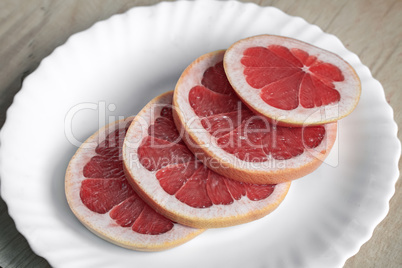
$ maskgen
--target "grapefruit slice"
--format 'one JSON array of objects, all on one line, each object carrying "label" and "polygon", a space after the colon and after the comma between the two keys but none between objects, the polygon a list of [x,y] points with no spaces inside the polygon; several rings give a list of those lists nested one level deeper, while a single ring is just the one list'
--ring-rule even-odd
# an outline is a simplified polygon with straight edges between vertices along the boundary
[{"label": "grapefruit slice", "polygon": [[361,89],[360,81],[354,69],[345,61],[335,54],[304,42],[291,38],[269,35],[261,35],[240,40],[232,45],[227,51],[224,58],[224,67],[229,81],[240,98],[255,112],[275,120],[278,124],[290,126],[317,125],[336,121],[350,114],[356,106],[360,97]]},{"label": "grapefruit slice", "polygon": [[317,168],[327,156],[336,139],[337,123],[307,127],[289,127],[277,126],[265,117],[254,113],[238,98],[227,79],[223,67],[223,59],[225,50],[205,54],[188,66],[179,79],[175,89],[173,103],[175,108],[173,116],[177,127],[182,133],[183,139],[191,151],[209,168],[222,175],[243,182],[262,184],[276,184],[296,179],[308,174]]},{"label": "grapefruit slice", "polygon": [[68,203],[75,216],[90,230],[97,235],[106,240],[126,248],[144,251],[158,251],[179,245],[191,239],[202,232],[202,230],[188,227],[175,223],[161,215],[151,208],[135,193],[125,177],[121,155],[121,149],[128,125],[132,122],[132,117],[111,124],[94,134],[83,143],[72,158],[66,171],[65,184],[65,190]]},{"label": "grapefruit slice", "polygon": [[186,146],[182,141],[174,123],[172,113],[172,92],[168,92],[154,99],[136,116],[128,130],[123,149],[123,156],[125,168],[129,179],[137,193],[156,210],[167,217],[182,224],[198,228],[215,228],[235,225],[248,222],[262,217],[274,210],[281,202],[287,193],[291,183],[258,185],[240,182],[229,179],[214,172],[203,165]]}]

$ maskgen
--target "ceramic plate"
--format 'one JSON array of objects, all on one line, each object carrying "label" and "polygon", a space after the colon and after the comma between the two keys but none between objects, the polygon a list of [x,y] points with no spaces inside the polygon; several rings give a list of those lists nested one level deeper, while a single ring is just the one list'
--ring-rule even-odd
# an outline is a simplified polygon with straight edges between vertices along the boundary
[{"label": "ceramic plate", "polygon": [[[96,24],[88,30],[74,35],[42,62],[37,70],[24,80],[22,89],[17,95],[7,114],[7,120],[1,132],[1,193],[20,232],[25,236],[36,253],[46,258],[52,266],[61,267],[171,267],[341,267],[348,258],[356,253],[362,244],[369,239],[376,225],[385,217],[398,175],[397,161],[400,155],[400,145],[396,136],[397,130],[392,110],[385,100],[382,85],[372,78],[369,69],[362,64],[357,56],[346,49],[337,37],[322,32],[319,27],[309,24],[303,19],[289,16],[275,8],[229,1],[204,1],[163,3],[149,7],[139,7]],[[82,226],[69,209],[64,194],[64,176],[69,160],[79,145],[100,127],[121,117],[136,114],[149,100],[163,92],[173,89],[183,69],[197,57],[211,51],[224,48],[241,38],[266,33],[287,36],[299,39],[339,54],[355,68],[362,82],[362,96],[357,108],[351,115],[339,122],[338,140],[327,161],[315,172],[293,183],[286,199],[274,213],[258,221],[234,227],[209,230],[182,246],[166,251],[154,253],[135,252],[118,247],[99,238]]]}]

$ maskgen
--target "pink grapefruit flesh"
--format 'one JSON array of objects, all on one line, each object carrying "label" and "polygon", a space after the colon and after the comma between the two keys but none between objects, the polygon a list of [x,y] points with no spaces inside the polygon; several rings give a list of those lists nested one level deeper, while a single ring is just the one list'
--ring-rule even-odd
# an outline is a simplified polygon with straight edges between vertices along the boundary
[{"label": "pink grapefruit flesh", "polygon": [[261,35],[240,40],[231,46],[227,51],[224,58],[224,67],[228,78],[235,91],[244,102],[255,112],[277,121],[278,124],[299,126],[306,125],[317,125],[336,121],[346,116],[353,111],[359,99],[361,90],[360,81],[355,71],[348,63],[338,56],[330,52],[295,39],[270,35]]},{"label": "pink grapefruit flesh", "polygon": [[67,200],[72,210],[79,220],[89,229],[99,236],[114,243],[127,248],[146,251],[153,251],[165,249],[184,243],[197,235],[202,231],[175,223],[155,211],[139,197],[128,182],[124,173],[121,150],[127,129],[133,118],[116,122],[94,134],[80,147],[70,162],[67,170],[65,183]]},{"label": "pink grapefruit flesh", "polygon": [[202,56],[191,64],[183,73],[178,82],[174,94],[174,119],[177,127],[183,134],[183,138],[189,149],[210,168],[220,174],[239,181],[263,184],[273,184],[296,179],[308,174],[320,165],[329,152],[336,138],[336,123],[301,127],[290,127],[280,126],[271,120],[252,111],[241,101],[231,86],[225,74],[223,66],[223,58],[226,51],[218,51]]},{"label": "pink grapefruit flesh", "polygon": [[247,222],[261,217],[273,211],[284,198],[288,190],[290,183],[285,183],[277,185],[269,184],[257,185],[232,180],[209,169],[200,162],[182,141],[176,128],[172,114],[172,92],[160,96],[151,101],[136,117],[128,130],[123,151],[125,168],[131,183],[138,193],[155,209],[167,217],[177,222],[190,226],[200,228],[211,228],[229,226]]}]

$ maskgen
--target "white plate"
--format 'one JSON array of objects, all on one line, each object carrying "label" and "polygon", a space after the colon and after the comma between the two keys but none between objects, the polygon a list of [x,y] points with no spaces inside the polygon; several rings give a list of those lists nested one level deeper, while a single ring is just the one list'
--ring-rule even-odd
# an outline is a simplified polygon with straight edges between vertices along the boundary
[{"label": "white plate", "polygon": [[[229,1],[205,1],[162,3],[155,6],[134,8],[125,14],[116,16],[72,37],[42,62],[38,69],[25,80],[22,89],[7,113],[7,120],[1,133],[1,162],[2,194],[19,231],[25,236],[36,253],[44,257],[55,267],[159,267],[279,267],[341,267],[347,258],[355,254],[363,243],[369,239],[376,225],[385,217],[398,175],[397,163],[400,155],[400,144],[396,136],[397,130],[392,110],[385,100],[382,87],[354,54],[348,51],[336,37],[322,32],[319,28],[299,18],[289,16],[275,8]],[[314,173],[294,183],[286,199],[273,214],[255,222],[230,228],[209,230],[188,243],[172,250],[155,253],[132,252],[104,241],[86,230],[71,213],[64,196],[64,174],[69,160],[79,143],[103,125],[122,115],[127,116],[137,113],[151,98],[173,88],[182,70],[194,59],[204,53],[227,47],[240,38],[264,33],[276,34],[297,38],[337,53],[353,65],[362,81],[362,95],[359,105],[350,116],[340,121],[338,141],[328,160]]]}]

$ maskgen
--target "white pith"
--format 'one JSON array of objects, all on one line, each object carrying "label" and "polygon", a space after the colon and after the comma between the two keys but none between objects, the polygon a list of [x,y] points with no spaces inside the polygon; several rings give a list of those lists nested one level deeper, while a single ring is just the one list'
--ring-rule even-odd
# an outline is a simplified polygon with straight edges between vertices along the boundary
[{"label": "white pith", "polygon": [[271,195],[267,198],[259,201],[251,201],[245,196],[229,205],[215,205],[205,208],[195,208],[181,202],[173,195],[168,194],[161,186],[155,176],[156,171],[150,171],[140,164],[137,151],[141,142],[148,134],[148,128],[159,115],[164,103],[171,106],[173,94],[174,93],[170,92],[159,97],[150,102],[136,117],[129,129],[127,133],[123,148],[123,157],[128,171],[135,182],[147,196],[148,196],[159,206],[189,223],[201,224],[208,225],[209,228],[218,227],[213,225],[216,220],[219,227],[232,225],[244,222],[244,218],[253,219],[253,215],[257,216],[266,211],[265,215],[273,209],[277,207],[287,193],[290,183],[284,183],[276,185],[275,189]]},{"label": "white pith", "polygon": [[73,212],[80,221],[90,230],[101,237],[111,242],[127,248],[139,250],[150,251],[160,250],[184,243],[202,232],[204,230],[196,229],[178,224],[174,224],[173,228],[167,232],[159,235],[148,235],[135,232],[129,227],[121,227],[109,216],[108,212],[104,214],[100,214],[92,211],[84,205],[80,197],[80,190],[82,181],[86,179],[83,174],[83,169],[86,163],[88,163],[92,157],[96,155],[95,149],[98,144],[110,133],[114,131],[119,124],[124,128],[126,120],[121,120],[102,129],[86,140],[78,150],[70,162],[67,171],[65,182],[65,190],[68,203]]},{"label": "white pith", "polygon": [[[354,70],[348,63],[338,56],[328,51],[322,49],[294,39],[277,36],[266,35],[262,35],[241,40],[231,46],[227,51],[224,57],[224,66],[228,78],[238,95],[253,109],[264,115],[274,119],[283,121],[290,124],[306,125],[321,123],[332,122],[341,118],[349,114],[356,106],[360,96],[361,90],[360,80]],[[341,100],[337,103],[331,104],[320,107],[309,108],[305,108],[300,105],[295,109],[291,110],[284,110],[273,107],[264,102],[260,96],[261,89],[257,89],[250,86],[247,82],[244,73],[245,66],[240,63],[244,50],[251,47],[267,47],[270,45],[280,45],[289,48],[297,48],[305,51],[310,55],[316,56],[318,60],[335,65],[341,70],[345,80],[340,82],[334,82],[335,89],[340,92]]]},{"label": "white pith", "polygon": [[276,160],[269,155],[267,161],[259,162],[250,162],[242,160],[227,152],[216,144],[216,139],[209,132],[205,130],[201,123],[200,119],[195,113],[188,100],[189,93],[192,88],[197,85],[201,85],[204,71],[209,67],[214,65],[223,59],[225,51],[218,51],[202,56],[187,68],[185,77],[180,78],[175,90],[176,110],[181,122],[188,133],[199,147],[204,151],[212,158],[217,160],[221,163],[235,167],[251,173],[257,171],[268,173],[280,172],[282,170],[287,170],[296,169],[317,160],[323,161],[328,152],[328,147],[325,141],[335,140],[337,128],[337,123],[331,123],[324,125],[326,132],[322,143],[314,149],[306,149],[304,153],[300,155],[287,160]]}]

